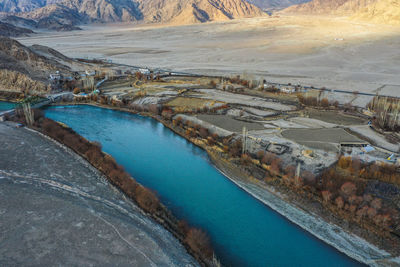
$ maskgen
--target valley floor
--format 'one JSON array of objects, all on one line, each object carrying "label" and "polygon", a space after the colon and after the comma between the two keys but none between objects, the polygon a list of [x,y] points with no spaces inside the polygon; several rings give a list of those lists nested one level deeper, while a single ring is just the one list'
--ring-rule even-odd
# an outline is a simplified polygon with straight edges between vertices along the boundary
[{"label": "valley floor", "polygon": [[399,95],[400,85],[398,48],[400,44],[400,27],[362,23],[340,18],[289,16],[280,16],[247,19],[183,26],[139,25],[108,25],[84,26],[82,31],[55,33],[46,32],[18,39],[25,45],[39,44],[49,46],[71,57],[93,57],[110,59],[114,62],[131,65],[166,68],[171,70],[216,75],[246,74],[248,78],[261,78],[272,82],[300,84],[312,86],[391,95]]}]

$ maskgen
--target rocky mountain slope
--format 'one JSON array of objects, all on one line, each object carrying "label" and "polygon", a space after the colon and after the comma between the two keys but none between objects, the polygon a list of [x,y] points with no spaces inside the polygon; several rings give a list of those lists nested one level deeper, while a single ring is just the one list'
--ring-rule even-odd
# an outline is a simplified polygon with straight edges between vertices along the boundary
[{"label": "rocky mountain slope", "polygon": [[12,14],[28,19],[34,20],[39,28],[47,28],[57,30],[73,30],[75,25],[93,22],[149,22],[183,24],[227,20],[237,18],[261,16],[265,13],[257,7],[243,0],[146,0],[51,0],[47,1],[43,0],[25,0],[31,4],[21,5],[22,1],[14,0],[0,0],[4,4],[0,6],[0,11],[7,12],[20,12]]},{"label": "rocky mountain slope", "polygon": [[334,14],[339,12],[340,7],[344,5],[345,3],[349,1],[350,0],[313,0],[313,1],[306,3],[298,5],[292,6],[284,10],[283,12],[287,13],[300,14]]},{"label": "rocky mountain slope", "polygon": [[139,0],[139,8],[143,15],[144,20],[150,22],[172,23],[179,24],[185,24],[202,22],[227,20],[237,18],[260,16],[264,13],[258,8],[248,2],[241,0],[156,0],[152,1],[144,0]]},{"label": "rocky mountain slope", "polygon": [[390,24],[400,24],[400,0],[314,0],[310,2],[290,7],[282,11],[285,13],[298,14],[303,14],[326,15],[326,14],[338,16],[348,16],[354,19],[363,20],[371,22]]},{"label": "rocky mountain slope", "polygon": [[0,70],[5,69],[11,71],[15,71],[27,75],[33,79],[42,80],[47,80],[49,72],[52,72],[56,70],[60,70],[66,72],[70,71],[68,67],[55,61],[56,60],[49,59],[35,52],[34,50],[23,45],[17,41],[6,37],[0,37]]},{"label": "rocky mountain slope", "polygon": [[400,25],[400,0],[379,0],[364,7],[360,9],[356,13],[352,15],[352,18],[362,20],[378,23],[395,24]]},{"label": "rocky mountain slope", "polygon": [[390,24],[400,24],[400,0],[313,0],[313,1],[299,5],[289,7],[283,11],[284,13],[301,14],[305,14],[324,15],[328,14],[338,16],[348,16],[354,19],[363,20],[371,22]]},{"label": "rocky mountain slope", "polygon": [[36,22],[36,28],[43,28],[60,31],[67,30],[75,30],[80,28],[73,26],[85,21],[87,21],[75,10],[59,4],[56,4],[43,7],[27,13],[21,13],[20,15],[25,18],[32,20]]},{"label": "rocky mountain slope", "polygon": [[310,1],[308,0],[245,0],[248,2],[264,10],[278,10],[289,7],[289,6],[301,4]]},{"label": "rocky mountain slope", "polygon": [[8,23],[0,22],[0,36],[12,37],[16,37],[25,36],[29,34],[33,33],[33,31],[29,29],[18,27]]},{"label": "rocky mountain slope", "polygon": [[6,13],[1,16],[1,20],[4,22],[6,22],[15,26],[32,29],[37,28],[37,22],[33,20],[24,18],[17,16],[13,15],[9,15]]},{"label": "rocky mountain slope", "polygon": [[45,0],[0,0],[0,11],[3,12],[26,12],[42,7],[47,4],[47,1]]}]

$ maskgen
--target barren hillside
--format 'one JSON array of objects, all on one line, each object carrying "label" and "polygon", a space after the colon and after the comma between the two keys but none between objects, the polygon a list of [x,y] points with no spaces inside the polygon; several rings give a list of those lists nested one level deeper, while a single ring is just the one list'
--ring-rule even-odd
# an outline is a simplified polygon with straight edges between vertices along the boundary
[{"label": "barren hillside", "polygon": [[284,13],[301,14],[337,14],[340,9],[345,3],[349,1],[350,0],[313,0],[313,1],[306,3],[289,7],[287,9],[283,10]]},{"label": "barren hillside", "polygon": [[143,0],[139,0],[140,4],[139,7],[143,14],[144,20],[150,22],[170,22],[176,24],[186,24],[202,22],[227,20],[237,18],[261,16],[264,14],[262,10],[247,2],[242,0],[214,0],[210,1],[204,0],[157,0],[153,1]]},{"label": "barren hillside", "polygon": [[[36,27],[57,30],[74,30],[76,25],[93,22],[133,22],[131,21],[182,24],[186,24],[213,21],[227,20],[237,18],[262,16],[264,13],[261,9],[243,0],[145,0],[116,0],[112,1],[106,0],[52,0],[52,2],[36,2],[29,7],[16,9],[7,8],[2,10],[26,10],[30,12],[15,13],[18,16],[33,20],[37,23]],[[14,18],[13,21],[20,22]],[[10,1],[12,0],[4,0],[5,2]]]},{"label": "barren hillside", "polygon": [[319,15],[328,14],[338,16],[349,16],[354,19],[362,20],[375,23],[392,24],[400,24],[400,0],[314,0],[300,5],[292,6],[282,11],[283,13],[313,15]]},{"label": "barren hillside", "polygon": [[275,9],[276,10],[282,9],[290,6],[295,5],[301,4],[310,1],[308,0],[245,0],[248,2],[262,9],[267,10]]},{"label": "barren hillside", "polygon": [[352,18],[362,20],[378,23],[391,24],[400,24],[400,0],[379,0],[359,9],[355,14],[353,14]]},{"label": "barren hillside", "polygon": [[48,59],[40,55],[29,48],[12,39],[4,37],[0,37],[0,69],[5,69],[22,73],[27,75],[35,79],[44,80],[48,78],[48,73],[57,70],[69,71],[67,67],[53,60]]},{"label": "barren hillside", "polygon": [[12,37],[16,37],[25,36],[32,33],[34,32],[31,30],[19,27],[13,25],[8,23],[0,22],[0,36]]}]

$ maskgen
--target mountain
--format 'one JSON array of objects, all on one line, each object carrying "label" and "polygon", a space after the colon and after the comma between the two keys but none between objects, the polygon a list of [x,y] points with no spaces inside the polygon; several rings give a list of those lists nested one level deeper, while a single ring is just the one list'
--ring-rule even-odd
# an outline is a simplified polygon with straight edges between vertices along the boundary
[{"label": "mountain", "polygon": [[6,22],[15,26],[25,28],[32,29],[37,28],[37,22],[33,20],[20,17],[12,15],[8,15],[6,14],[2,16],[1,20],[4,22]]},{"label": "mountain", "polygon": [[76,10],[72,9],[60,4],[54,4],[47,6],[25,13],[18,14],[24,18],[32,20],[36,22],[36,28],[43,28],[60,31],[67,30],[76,30],[80,28],[73,26],[81,23],[87,20],[80,15]]},{"label": "mountain", "polygon": [[301,14],[333,14],[337,13],[339,8],[349,0],[313,0],[310,2],[304,3],[302,4],[289,7],[286,9],[282,11],[286,13]]},{"label": "mountain", "polygon": [[140,20],[142,17],[140,12],[137,7],[139,4],[131,0],[67,0],[63,0],[60,4],[76,12],[89,21],[108,22],[124,22]]},{"label": "mountain", "polygon": [[263,11],[257,7],[243,0],[47,0],[1,0],[0,12],[18,12],[11,15],[13,15],[36,21],[38,27],[59,30],[70,30],[75,29],[74,26],[84,23],[97,22],[146,22],[184,24],[214,21],[227,20],[237,18],[252,17],[265,15]]},{"label": "mountain", "polygon": [[[45,92],[48,88],[48,81],[49,74],[57,70],[65,74],[70,74],[71,72],[69,67],[57,61],[56,55],[51,59],[42,55],[14,40],[9,38],[0,36],[0,89],[6,91],[12,91],[30,93],[36,93]],[[43,51],[44,49],[40,47],[39,49]]]},{"label": "mountain", "polygon": [[33,33],[33,31],[29,29],[18,27],[8,23],[0,22],[0,36],[13,37],[27,36],[29,34]]},{"label": "mountain", "polygon": [[147,0],[138,0],[140,9],[146,22],[185,24],[213,21],[218,21],[239,18],[260,16],[265,15],[263,11],[251,4],[243,0],[155,0],[151,1]]},{"label": "mountain", "polygon": [[0,12],[16,13],[21,12],[28,12],[44,6],[56,3],[60,1],[61,0],[0,0]]},{"label": "mountain", "polygon": [[61,64],[54,60],[46,58],[33,50],[23,45],[17,41],[6,37],[0,37],[0,69],[4,69],[18,72],[26,75],[34,79],[41,80],[47,80],[48,74],[53,71],[58,70],[66,72],[69,72],[69,68],[65,65]]},{"label": "mountain", "polygon": [[286,8],[293,5],[296,5],[304,3],[309,1],[311,0],[245,0],[248,2],[264,10],[278,10]]},{"label": "mountain", "polygon": [[314,0],[310,2],[290,7],[282,11],[284,13],[314,15],[324,15],[347,16],[352,19],[368,21],[369,22],[389,24],[400,24],[400,0]]},{"label": "mountain", "polygon": [[355,13],[350,18],[366,21],[378,23],[391,24],[400,24],[400,0],[380,0],[365,6],[361,8]]}]

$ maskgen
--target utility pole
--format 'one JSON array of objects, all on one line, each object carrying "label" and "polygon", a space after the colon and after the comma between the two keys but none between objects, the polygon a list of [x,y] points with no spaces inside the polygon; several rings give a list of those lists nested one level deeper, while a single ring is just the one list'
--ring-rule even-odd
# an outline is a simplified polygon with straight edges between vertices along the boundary
[{"label": "utility pole", "polygon": [[243,131],[242,142],[242,154],[245,154],[246,150],[247,135],[247,131],[246,127],[243,127]]},{"label": "utility pole", "polygon": [[301,167],[300,169],[301,165],[299,161],[297,165],[295,177],[300,177],[300,173]]}]

